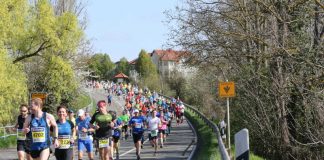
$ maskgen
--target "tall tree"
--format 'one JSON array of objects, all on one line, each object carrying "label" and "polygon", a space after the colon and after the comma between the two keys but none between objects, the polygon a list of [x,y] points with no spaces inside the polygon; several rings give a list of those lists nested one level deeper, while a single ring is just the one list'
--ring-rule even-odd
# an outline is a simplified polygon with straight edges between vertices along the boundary
[{"label": "tall tree", "polygon": [[62,101],[66,103],[67,103],[73,99],[75,95],[78,85],[76,82],[74,72],[70,63],[57,56],[53,56],[48,58],[48,62],[45,67],[44,80],[45,87],[47,92],[55,97],[54,101],[50,104],[55,105],[62,103]]},{"label": "tall tree", "polygon": [[246,0],[187,0],[185,6],[176,8],[176,14],[169,14],[169,19],[179,25],[170,34],[175,45],[179,46],[193,53],[188,62],[203,68],[205,66],[213,66],[220,69],[222,74],[214,75],[216,79],[224,81],[228,79],[236,81],[239,96],[233,101],[235,106],[232,112],[235,116],[234,123],[237,130],[246,127],[251,131],[251,144],[255,146],[255,152],[271,159],[320,159],[323,155],[323,138],[324,111],[320,106],[324,105],[323,90],[324,57],[323,40],[324,29],[323,2],[319,1],[291,1],[287,0],[275,1],[266,0],[262,1]]},{"label": "tall tree", "polygon": [[12,63],[12,61],[1,45],[0,46],[0,101],[0,124],[5,125],[13,121],[15,116],[14,116],[18,111],[19,106],[23,103],[27,103],[27,93],[26,76],[24,73],[21,65],[16,65]]},{"label": "tall tree", "polygon": [[109,55],[107,54],[98,53],[94,55],[93,55],[89,61],[88,66],[89,64],[89,69],[94,72],[94,74],[100,77],[100,79],[104,80],[108,80],[112,78],[113,74],[113,70],[115,66],[115,65],[110,59]]},{"label": "tall tree", "polygon": [[116,74],[121,73],[125,73],[123,74],[129,75],[130,66],[129,65],[128,61],[124,56],[123,59],[122,57],[116,67],[115,72]]},{"label": "tall tree", "polygon": [[139,73],[141,77],[147,77],[151,75],[149,74],[157,74],[157,70],[155,65],[153,63],[149,55],[146,51],[142,49],[139,54],[136,64],[135,68],[138,73]]}]

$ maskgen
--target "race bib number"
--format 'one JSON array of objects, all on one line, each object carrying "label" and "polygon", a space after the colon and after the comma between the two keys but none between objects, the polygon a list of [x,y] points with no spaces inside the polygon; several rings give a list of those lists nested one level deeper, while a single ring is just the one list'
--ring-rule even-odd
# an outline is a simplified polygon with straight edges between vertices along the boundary
[{"label": "race bib number", "polygon": [[87,134],[86,132],[83,132],[79,133],[79,139],[83,140],[87,140],[88,135]]},{"label": "race bib number", "polygon": [[99,148],[104,148],[108,147],[108,143],[109,145],[108,141],[109,143],[108,139],[100,139],[99,142]]},{"label": "race bib number", "polygon": [[58,148],[62,149],[66,149],[70,148],[70,135],[59,135],[58,138],[59,143],[60,147]]},{"label": "race bib number", "polygon": [[135,123],[135,128],[139,129],[142,128],[142,124],[140,123]]},{"label": "race bib number", "polygon": [[151,137],[157,136],[157,130],[152,130],[151,133]]},{"label": "race bib number", "polygon": [[17,129],[17,140],[26,140],[26,137],[24,133],[23,134],[23,129]]},{"label": "race bib number", "polygon": [[33,142],[45,142],[45,128],[43,127],[35,127],[33,128],[32,129],[32,136]]}]

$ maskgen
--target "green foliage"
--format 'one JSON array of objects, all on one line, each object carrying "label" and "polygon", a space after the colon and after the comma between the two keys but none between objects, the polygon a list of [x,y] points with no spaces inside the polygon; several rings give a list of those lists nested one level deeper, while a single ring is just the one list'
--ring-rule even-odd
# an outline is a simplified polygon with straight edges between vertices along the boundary
[{"label": "green foliage", "polygon": [[54,102],[52,102],[52,105],[57,105],[63,102],[66,103],[70,102],[73,98],[76,93],[78,85],[76,80],[75,77],[74,72],[69,62],[65,61],[61,58],[56,56],[51,56],[53,57],[49,58],[47,66],[45,67],[45,71],[47,72],[44,73],[46,88],[47,92],[53,95],[55,98]]},{"label": "green foliage", "polygon": [[147,87],[148,88],[153,91],[157,91],[160,92],[161,90],[161,82],[158,75],[157,74],[153,75],[154,74],[150,75],[147,77],[145,77],[141,78],[140,83],[139,81],[139,85],[143,88]]},{"label": "green foliage", "polygon": [[183,99],[185,95],[186,96],[185,92],[186,88],[187,84],[186,86],[187,81],[182,75],[182,74],[175,70],[170,74],[174,75],[172,76],[168,79],[167,78],[167,82],[171,89],[172,88],[175,92],[175,96],[177,97],[181,97],[179,98]]},{"label": "green foliage", "polygon": [[15,146],[17,142],[16,136],[11,136],[4,138],[0,138],[0,149],[4,149],[12,147],[16,147]]},{"label": "green foliage", "polygon": [[98,53],[98,54],[93,55],[90,59],[89,63],[88,64],[90,69],[94,72],[93,74],[100,77],[99,78],[99,79],[106,80],[110,80],[112,77],[114,73],[113,74],[113,69],[115,66],[113,62],[110,59],[109,55],[105,54]]},{"label": "green foliage", "polygon": [[130,68],[128,61],[125,57],[124,57],[120,59],[119,63],[118,63],[116,68],[115,70],[115,74],[122,73],[123,73],[128,76],[129,76],[129,72]]},{"label": "green foliage", "polygon": [[27,0],[14,0],[16,1],[10,0],[1,0],[0,3],[0,42],[6,44],[10,43],[21,34],[24,29],[24,25],[26,21],[26,17],[28,10]]},{"label": "green foliage", "polygon": [[197,147],[197,151],[193,159],[214,159],[220,160],[221,158],[221,156],[219,152],[217,139],[215,134],[212,131],[209,126],[205,125],[205,123],[196,115],[192,112],[187,110],[185,111],[185,115],[192,124],[195,129],[196,129],[198,140],[199,140],[197,145],[199,145],[199,147]]},{"label": "green foliage", "polygon": [[11,60],[8,56],[6,52],[0,46],[0,102],[0,124],[4,125],[14,120],[14,115],[16,114],[21,103],[26,103],[27,101],[27,93],[26,78],[21,66],[22,65],[14,65]]},{"label": "green foliage", "polygon": [[54,14],[53,8],[48,0],[39,0],[35,4],[30,3],[26,0],[1,0],[0,3],[0,76],[0,105],[3,106],[0,110],[0,123],[7,123],[11,121],[15,114],[20,103],[26,103],[28,95],[27,88],[31,91],[46,91],[52,93],[51,105],[55,105],[61,102],[68,102],[75,96],[77,89],[77,83],[74,77],[74,72],[68,61],[76,52],[83,34],[82,30],[79,26],[78,20],[75,14],[69,12],[65,12],[59,15]]},{"label": "green foliage", "polygon": [[153,63],[151,59],[149,54],[144,50],[141,50],[139,54],[135,68],[138,73],[139,73],[141,77],[146,78],[144,77],[149,77],[152,73],[153,75],[157,73],[157,71],[156,67]]},{"label": "green foliage", "polygon": [[71,101],[68,105],[68,107],[75,111],[77,111],[77,110],[87,107],[90,103],[91,105],[91,100],[90,96],[85,93],[79,93],[81,94],[77,94],[79,95]]}]

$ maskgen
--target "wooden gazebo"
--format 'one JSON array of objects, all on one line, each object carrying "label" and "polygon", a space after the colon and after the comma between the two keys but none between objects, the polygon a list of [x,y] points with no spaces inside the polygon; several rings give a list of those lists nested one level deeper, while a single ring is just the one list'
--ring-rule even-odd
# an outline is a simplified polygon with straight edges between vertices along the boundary
[{"label": "wooden gazebo", "polygon": [[123,83],[121,82],[128,81],[129,80],[128,76],[123,73],[120,73],[114,76],[114,80],[118,83]]}]

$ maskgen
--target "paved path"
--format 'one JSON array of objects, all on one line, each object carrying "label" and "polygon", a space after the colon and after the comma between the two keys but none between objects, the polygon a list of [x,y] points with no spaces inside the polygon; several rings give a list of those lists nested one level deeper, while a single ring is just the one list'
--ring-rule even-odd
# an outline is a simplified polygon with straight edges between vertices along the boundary
[{"label": "paved path", "polygon": [[[165,160],[176,160],[187,159],[192,151],[193,145],[184,153],[184,152],[188,146],[192,141],[195,138],[193,133],[186,120],[177,127],[174,120],[173,123],[173,127],[170,135],[168,136],[163,148],[158,148],[158,152],[157,152],[156,156],[153,156],[154,149],[147,140],[144,144],[144,147],[141,152],[141,159],[146,160],[156,159]],[[132,136],[127,140],[121,140],[120,155],[120,160],[132,160],[136,159],[134,145],[132,141]],[[10,149],[6,149],[0,150],[0,160],[12,160],[17,159],[17,155],[15,147]],[[113,104],[109,110],[113,110],[117,111],[118,115],[120,115],[122,111],[123,107],[125,103],[123,99],[117,97],[113,97]],[[99,100],[106,100],[107,93],[102,90],[94,89],[96,90],[88,90],[90,95],[96,101],[92,103],[96,103]],[[75,148],[75,154],[74,159],[77,159],[77,153]],[[55,156],[51,156],[50,160],[55,160]],[[95,155],[95,159],[99,159],[98,155]],[[147,138],[147,133],[145,133],[145,138]]]}]

